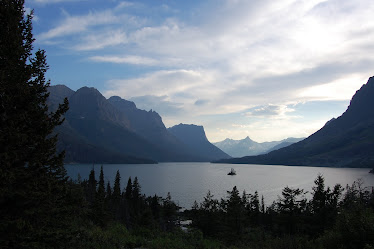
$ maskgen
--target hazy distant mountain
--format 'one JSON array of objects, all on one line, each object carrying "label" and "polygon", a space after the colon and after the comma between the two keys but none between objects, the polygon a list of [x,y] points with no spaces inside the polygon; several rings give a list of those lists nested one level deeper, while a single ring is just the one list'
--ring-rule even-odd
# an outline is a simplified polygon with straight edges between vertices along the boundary
[{"label": "hazy distant mountain", "polygon": [[69,101],[69,111],[65,114],[66,121],[59,127],[55,130],[60,134],[59,139],[58,148],[66,151],[66,162],[99,163],[143,163],[157,161],[208,161],[213,159],[204,155],[200,155],[169,133],[164,125],[160,116],[154,111],[146,111],[137,109],[134,103],[114,96],[107,100],[97,89],[84,87],[75,92],[65,86],[51,86],[49,90],[50,94],[48,101],[50,108],[56,108],[63,101],[64,97],[68,97]]},{"label": "hazy distant mountain", "polygon": [[276,146],[286,146],[299,141],[304,138],[288,138],[280,141],[276,141],[259,143],[252,140],[247,136],[247,137],[241,140],[226,139],[220,142],[212,143],[226,153],[233,157],[239,157],[257,155],[267,153],[274,150],[281,148]]},{"label": "hazy distant mountain", "polygon": [[180,124],[167,129],[168,131],[188,146],[197,154],[201,155],[210,160],[214,160],[226,158],[230,158],[230,156],[209,142],[206,136],[203,126],[199,126],[191,124],[191,125],[184,124]]},{"label": "hazy distant mountain", "polygon": [[281,142],[280,143],[271,148],[264,153],[261,154],[264,154],[269,153],[269,152],[283,148],[291,145],[292,144],[293,144],[302,140],[306,138],[295,138],[289,137],[291,138],[288,138],[277,142]]},{"label": "hazy distant mountain", "polygon": [[304,140],[281,149],[269,153],[265,155],[237,158],[219,161],[225,163],[279,164],[282,165],[300,165],[323,166],[346,167],[374,167],[374,77],[371,77],[353,97],[347,110],[339,117],[331,120],[321,129]]}]

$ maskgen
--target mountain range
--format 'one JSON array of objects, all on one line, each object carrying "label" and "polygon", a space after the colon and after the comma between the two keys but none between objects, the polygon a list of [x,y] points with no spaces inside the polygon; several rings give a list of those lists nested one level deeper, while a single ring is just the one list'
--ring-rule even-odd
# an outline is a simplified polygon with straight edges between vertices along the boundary
[{"label": "mountain range", "polygon": [[[207,150],[199,150],[175,136],[165,127],[159,114],[151,110],[147,111],[138,109],[133,102],[114,96],[107,99],[95,88],[84,87],[78,90],[74,91],[63,85],[49,87],[50,94],[48,104],[51,110],[55,110],[66,96],[69,101],[69,109],[65,116],[65,122],[55,130],[59,135],[58,150],[65,150],[65,161],[81,163],[150,163],[172,161],[210,161],[230,157],[211,144],[206,138],[203,126],[199,128],[194,138],[198,140],[206,140]],[[184,127],[179,125],[183,132]],[[200,134],[204,138],[199,138]]]},{"label": "mountain range", "polygon": [[374,77],[371,77],[353,96],[347,109],[340,117],[329,121],[319,130],[307,138],[291,145],[271,152],[267,154],[255,156],[249,156],[217,161],[223,163],[260,164],[287,165],[323,166],[344,167],[374,167]]},{"label": "mountain range", "polygon": [[289,138],[279,141],[275,141],[259,143],[252,140],[247,136],[247,137],[241,140],[234,140],[228,138],[222,141],[214,143],[213,144],[229,155],[233,157],[238,157],[258,155],[267,153],[271,151],[285,147],[290,145],[296,142],[303,140],[305,138]]}]

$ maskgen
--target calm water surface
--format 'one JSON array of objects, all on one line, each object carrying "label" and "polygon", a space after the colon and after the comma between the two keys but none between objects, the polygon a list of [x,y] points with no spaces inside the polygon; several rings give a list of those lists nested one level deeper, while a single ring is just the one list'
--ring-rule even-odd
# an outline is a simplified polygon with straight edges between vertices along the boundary
[{"label": "calm water surface", "polygon": [[[170,192],[173,200],[177,202],[181,207],[190,208],[193,204],[194,200],[201,202],[209,189],[215,198],[219,199],[227,196],[227,190],[231,190],[236,185],[241,193],[244,189],[248,193],[253,193],[257,190],[260,196],[263,195],[266,204],[270,204],[274,200],[280,195],[283,188],[287,186],[297,188],[301,188],[310,192],[314,184],[314,180],[320,172],[323,175],[327,186],[333,186],[337,183],[342,184],[344,188],[347,184],[352,184],[355,180],[362,179],[365,186],[374,186],[374,174],[368,174],[370,169],[342,168],[303,167],[291,166],[248,165],[217,164],[209,163],[161,163],[157,164],[142,164],[138,165],[124,164],[103,164],[105,180],[110,181],[112,187],[117,170],[119,170],[121,175],[121,186],[122,190],[126,186],[128,178],[137,176],[143,191],[147,196],[156,194],[165,198],[168,192]],[[87,179],[91,170],[93,165],[83,164],[78,164],[74,165],[65,165],[68,175],[75,181],[79,173],[83,179]],[[226,175],[233,167],[236,171],[238,175],[232,176]],[[101,165],[95,165],[94,168],[98,179]]]}]

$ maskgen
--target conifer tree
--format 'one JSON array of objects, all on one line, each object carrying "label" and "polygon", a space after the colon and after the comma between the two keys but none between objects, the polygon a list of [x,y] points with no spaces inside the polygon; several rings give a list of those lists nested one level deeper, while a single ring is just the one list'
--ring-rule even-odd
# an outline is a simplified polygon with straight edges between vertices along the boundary
[{"label": "conifer tree", "polygon": [[313,187],[313,196],[311,201],[313,213],[320,213],[325,207],[327,203],[327,195],[329,191],[330,190],[326,191],[325,189],[324,178],[321,174],[318,174],[318,175],[314,182],[316,186]]},{"label": "conifer tree", "polygon": [[118,169],[115,177],[115,181],[114,184],[113,191],[112,195],[114,202],[118,202],[119,203],[121,196],[120,179],[121,179],[120,174]]},{"label": "conifer tree", "polygon": [[87,190],[87,195],[86,197],[88,202],[89,202],[92,206],[95,200],[96,192],[96,190],[97,182],[95,178],[95,173],[94,166],[90,172],[90,173],[88,181]]},{"label": "conifer tree", "polygon": [[94,204],[94,213],[95,219],[99,225],[103,226],[105,222],[106,218],[105,205],[105,192],[104,179],[103,166],[101,166],[100,174],[99,178],[98,187],[95,197]]},{"label": "conifer tree", "polygon": [[135,177],[134,180],[132,187],[132,196],[134,200],[138,200],[141,196],[141,187],[140,185],[137,177]]},{"label": "conifer tree", "polygon": [[32,32],[32,12],[25,17],[24,0],[1,0],[0,5],[0,243],[3,247],[22,248],[45,247],[53,248],[58,246],[60,240],[66,239],[67,234],[63,228],[68,217],[63,214],[62,207],[65,199],[66,173],[63,164],[64,153],[56,154],[57,135],[53,134],[54,128],[63,122],[62,115],[68,110],[67,98],[54,113],[49,113],[47,103],[49,82],[45,78],[45,73],[48,68],[45,51],[41,50],[34,51],[33,46],[34,39]]},{"label": "conifer tree", "polygon": [[109,182],[108,180],[106,190],[106,196],[105,194],[107,202],[111,202],[110,201],[112,197],[112,189],[110,184],[110,180]]},{"label": "conifer tree", "polygon": [[131,177],[129,177],[127,185],[125,191],[125,197],[128,201],[129,200],[132,198],[132,182]]},{"label": "conifer tree", "polygon": [[112,195],[111,209],[113,214],[114,214],[115,219],[118,220],[121,218],[120,206],[121,202],[121,190],[120,185],[121,185],[120,181],[121,177],[118,169],[115,178],[113,190]]},{"label": "conifer tree", "polygon": [[227,219],[228,225],[231,229],[231,231],[235,233],[233,234],[233,238],[237,235],[241,234],[243,230],[243,223],[245,218],[244,215],[244,206],[242,202],[242,198],[240,197],[239,192],[236,186],[234,186],[232,190],[233,191],[227,191],[228,195],[227,206],[226,213],[227,211]]},{"label": "conifer tree", "polygon": [[254,194],[250,194],[249,205],[251,212],[255,213],[259,213],[260,211],[260,205],[259,196],[257,191],[256,190]]},{"label": "conifer tree", "polygon": [[265,214],[266,210],[266,208],[264,200],[264,196],[262,194],[261,201],[261,213],[264,214]]}]

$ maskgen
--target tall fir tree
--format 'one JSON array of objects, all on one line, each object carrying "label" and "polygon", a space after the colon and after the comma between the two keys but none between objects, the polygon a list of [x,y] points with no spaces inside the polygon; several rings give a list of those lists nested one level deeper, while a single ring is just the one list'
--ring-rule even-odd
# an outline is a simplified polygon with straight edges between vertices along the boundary
[{"label": "tall fir tree", "polygon": [[134,181],[132,185],[132,197],[134,200],[135,201],[141,198],[141,187],[140,185],[137,176],[136,178],[135,176]]},{"label": "tall fir tree", "polygon": [[118,220],[121,218],[120,206],[121,202],[121,187],[120,189],[121,183],[120,184],[121,177],[118,169],[117,171],[114,183],[112,195],[111,210],[113,214],[115,219]]},{"label": "tall fir tree", "polygon": [[242,202],[242,198],[240,197],[239,192],[236,186],[234,186],[232,190],[233,191],[227,191],[228,195],[227,205],[226,207],[227,223],[230,228],[230,232],[232,232],[232,239],[234,239],[243,232],[243,224],[245,220],[245,210],[244,206]]},{"label": "tall fir tree", "polygon": [[101,166],[100,174],[99,179],[98,186],[95,197],[94,204],[94,218],[96,221],[100,226],[104,226],[107,218],[106,216],[106,212],[105,207],[106,209],[105,200],[105,183],[104,179],[103,166]]},{"label": "tall fir tree", "polygon": [[119,201],[121,197],[121,190],[120,185],[121,185],[120,181],[121,177],[118,169],[115,177],[115,178],[113,190],[112,197],[115,202],[119,202]]},{"label": "tall fir tree", "polygon": [[112,189],[110,184],[110,180],[109,182],[108,180],[106,190],[106,195],[105,195],[107,203],[108,201],[109,203],[112,197]]},{"label": "tall fir tree", "polygon": [[94,166],[93,166],[90,172],[87,186],[86,197],[87,200],[90,204],[92,206],[95,200],[96,192],[97,180],[96,182],[95,173]]},{"label": "tall fir tree", "polygon": [[125,197],[127,200],[131,200],[132,198],[132,182],[131,177],[129,177],[127,185],[125,191]]},{"label": "tall fir tree", "polygon": [[62,116],[68,109],[67,98],[59,107],[56,112],[49,113],[47,103],[49,82],[44,78],[48,67],[44,50],[33,51],[32,12],[25,17],[24,0],[1,0],[0,5],[0,243],[3,247],[22,248],[44,247],[55,248],[64,236],[62,231],[65,217],[62,210],[66,183],[66,174],[63,164],[64,153],[56,154],[57,135],[53,134],[54,128],[63,122]]}]

